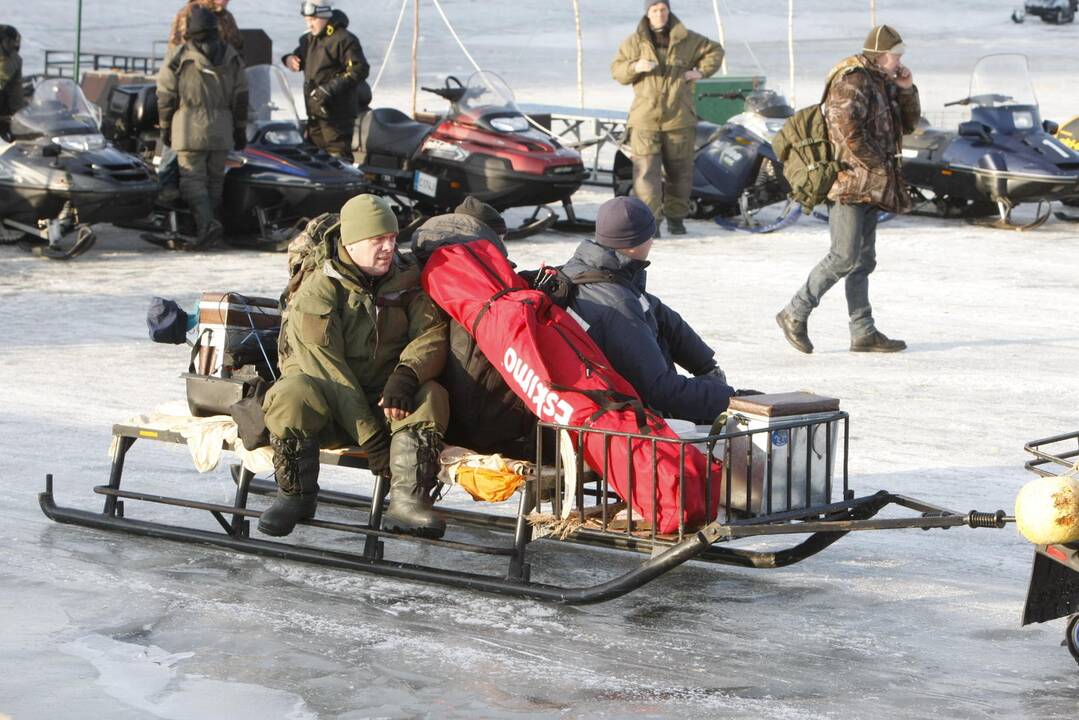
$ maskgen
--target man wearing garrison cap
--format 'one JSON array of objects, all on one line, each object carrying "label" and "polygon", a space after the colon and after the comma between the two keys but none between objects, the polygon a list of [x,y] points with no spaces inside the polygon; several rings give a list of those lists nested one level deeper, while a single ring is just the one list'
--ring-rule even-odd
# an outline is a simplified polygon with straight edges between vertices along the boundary
[{"label": "man wearing garrison cap", "polygon": [[[727,408],[730,397],[736,393],[715,361],[715,353],[679,314],[645,290],[647,258],[654,242],[656,220],[650,208],[637,198],[617,197],[603,203],[598,212],[595,238],[581,243],[570,261],[563,266],[563,272],[576,283],[577,291],[569,307],[571,312],[595,341],[616,371],[633,385],[646,405],[665,416],[689,420],[701,424],[710,424]],[[692,373],[693,377],[681,376],[676,365]]]},{"label": "man wearing garrison cap", "polygon": [[281,378],[268,391],[264,405],[273,451],[278,493],[274,504],[260,517],[259,531],[274,536],[288,535],[299,521],[314,517],[318,492],[319,448],[355,444],[365,449],[371,474],[390,477],[389,506],[382,516],[382,529],[439,538],[445,530],[445,520],[432,509],[442,438],[448,424],[449,406],[445,389],[436,382],[447,356],[447,321],[421,287],[419,268],[396,253],[398,221],[385,198],[362,194],[347,201],[338,218],[330,217],[308,241],[312,248],[289,285],[299,282],[288,296],[279,342]]},{"label": "man wearing garrison cap", "polygon": [[869,31],[860,54],[849,57],[833,68],[828,77],[824,111],[835,155],[843,167],[828,195],[831,249],[776,318],[789,344],[805,354],[814,351],[807,332],[807,318],[826,292],[841,279],[845,279],[852,352],[897,352],[907,348],[903,340],[891,339],[876,329],[868,294],[868,278],[876,266],[875,235],[879,210],[902,214],[911,210],[912,202],[901,172],[902,135],[912,132],[920,116],[919,96],[910,71],[900,63],[906,48],[900,35],[892,26],[880,25]]},{"label": "man wearing garrison cap", "polygon": [[634,192],[650,207],[657,219],[666,217],[670,234],[684,234],[686,230],[683,221],[688,213],[693,176],[693,165],[697,118],[694,95],[694,81],[713,75],[723,62],[724,50],[718,43],[687,29],[671,11],[669,0],[644,0],[645,14],[634,33],[623,41],[611,65],[613,80],[633,87],[634,98],[628,117],[629,143],[633,160]]}]

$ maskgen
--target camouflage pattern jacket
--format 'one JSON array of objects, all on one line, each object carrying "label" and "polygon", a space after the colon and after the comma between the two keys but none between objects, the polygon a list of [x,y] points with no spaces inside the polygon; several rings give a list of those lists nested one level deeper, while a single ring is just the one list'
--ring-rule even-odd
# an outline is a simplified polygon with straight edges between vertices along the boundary
[{"label": "camouflage pattern jacket", "polygon": [[194,7],[200,5],[214,13],[218,19],[219,35],[222,41],[232,46],[242,57],[244,48],[243,40],[234,17],[228,10],[217,11],[214,0],[189,0],[187,4],[177,13],[172,24],[168,40],[168,52],[186,42],[185,36],[190,15]]},{"label": "camouflage pattern jacket", "polygon": [[279,361],[282,377],[300,373],[332,382],[338,390],[328,397],[335,423],[361,444],[384,428],[384,420],[370,408],[378,399],[390,374],[401,364],[414,371],[421,384],[437,378],[445,365],[448,348],[446,318],[420,287],[418,266],[399,257],[386,276],[369,279],[342,258],[338,227],[329,228],[334,256],[311,257],[312,267],[289,298],[283,319],[279,344]]},{"label": "camouflage pattern jacket", "polygon": [[[696,69],[705,77],[711,76],[720,68],[725,50],[717,43],[688,29],[672,14],[669,21],[669,47],[665,50],[657,49],[652,41],[648,19],[643,17],[635,32],[623,41],[611,65],[612,78],[621,84],[633,86],[634,98],[629,114],[628,127],[637,129],[664,132],[696,126],[698,120],[694,94],[694,83],[684,79],[684,73]],[[656,62],[657,66],[649,73],[637,73],[634,66],[642,58]]]},{"label": "camouflage pattern jacket", "polygon": [[828,195],[830,200],[845,204],[873,204],[888,212],[904,213],[911,210],[912,202],[901,173],[902,135],[913,131],[920,114],[920,104],[917,88],[900,89],[873,63],[862,54],[845,59],[829,73],[824,112],[837,160],[844,165]]}]

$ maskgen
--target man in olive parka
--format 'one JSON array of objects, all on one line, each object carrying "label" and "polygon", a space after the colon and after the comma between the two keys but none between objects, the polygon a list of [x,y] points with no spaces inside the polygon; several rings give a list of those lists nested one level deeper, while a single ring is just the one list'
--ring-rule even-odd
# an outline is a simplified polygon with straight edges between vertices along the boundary
[{"label": "man in olive parka", "polygon": [[448,324],[442,313],[421,288],[419,267],[396,254],[397,221],[386,199],[364,194],[349,200],[341,210],[340,223],[325,230],[329,252],[316,252],[303,265],[307,270],[288,300],[279,343],[281,377],[269,390],[264,404],[279,492],[273,506],[260,519],[259,530],[269,535],[288,535],[298,521],[313,517],[317,501],[320,446],[358,445],[366,452],[371,473],[390,476],[389,506],[383,515],[383,529],[440,538],[445,528],[444,520],[431,509],[442,441],[450,417],[447,391],[435,381],[444,368],[448,347]]},{"label": "man in olive parka", "polygon": [[634,33],[623,41],[611,66],[612,78],[621,84],[633,86],[634,96],[628,119],[630,151],[633,157],[634,191],[650,208],[658,220],[666,216],[671,234],[685,234],[684,219],[688,213],[692,186],[695,131],[698,120],[695,106],[694,81],[715,74],[722,62],[725,53],[719,44],[686,28],[672,12],[668,0],[645,0],[645,14]]},{"label": "man in olive parka", "polygon": [[231,149],[242,150],[246,145],[248,94],[243,61],[233,47],[220,40],[217,17],[203,6],[194,6],[190,14],[187,26],[188,40],[171,54],[157,76],[157,92],[162,144],[176,151],[180,172],[180,193],[195,218],[199,245],[208,243],[221,234],[221,225],[214,217],[222,201],[226,158]]}]

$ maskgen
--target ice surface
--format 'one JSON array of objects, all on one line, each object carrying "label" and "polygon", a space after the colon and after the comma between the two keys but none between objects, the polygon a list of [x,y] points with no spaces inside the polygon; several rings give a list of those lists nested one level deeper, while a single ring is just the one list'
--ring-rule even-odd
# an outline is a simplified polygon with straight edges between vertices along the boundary
[{"label": "ice surface", "polygon": [[[704,718],[1074,718],[1079,674],[1060,642],[1064,622],[1018,627],[1032,550],[1012,529],[869,533],[848,537],[804,564],[777,571],[726,569],[691,564],[618,601],[582,608],[556,607],[56,525],[36,508],[45,472],[55,472],[59,504],[99,508],[91,487],[106,480],[110,424],[182,396],[186,350],[149,343],[142,318],[151,295],[170,296],[189,308],[203,289],[276,295],[286,278],[282,256],[235,251],[173,254],[140,243],[133,233],[102,227],[98,246],[74,263],[48,263],[0,246],[0,472],[6,496],[0,511],[0,711],[15,718],[115,718],[243,716],[345,718]],[[890,357],[849,354],[842,290],[831,291],[809,325],[818,353],[799,356],[780,337],[772,317],[827,249],[827,226],[808,219],[779,234],[749,237],[691,221],[687,238],[660,240],[653,252],[649,286],[703,333],[735,385],[766,390],[808,389],[838,396],[852,416],[851,479],[859,493],[888,488],[960,510],[1009,508],[1024,481],[1022,443],[1079,427],[1078,227],[1053,221],[1034,233],[1003,233],[935,219],[902,218],[881,226],[871,295],[882,331],[908,340],[910,351]],[[938,103],[965,94],[969,68],[986,51],[1027,51],[1047,117],[1075,114],[1069,58],[1079,27],[1009,22],[1009,3],[957,2],[878,3],[880,16],[904,30],[922,96]],[[524,101],[574,102],[570,3],[501,5],[447,0],[444,5],[481,61],[504,74]],[[812,98],[827,64],[859,44],[869,20],[864,2],[807,3],[799,98]],[[770,77],[785,81],[784,3],[726,1],[733,72],[753,69],[741,40],[748,38]],[[232,485],[225,470],[198,477],[182,449],[143,443],[130,453],[129,480],[149,492],[167,492],[180,483],[210,501],[226,501]],[[173,4],[85,2],[88,48],[140,47],[161,36]],[[584,6],[591,97],[618,105],[627,97],[604,78],[609,58],[640,5],[599,0]],[[637,557],[540,543],[532,559],[537,579],[584,586],[630,566]],[[41,0],[20,8],[14,20],[26,38],[28,65],[41,64],[40,48],[65,45],[74,17],[70,0]],[[512,258],[525,268],[566,260],[579,239],[549,232],[511,245]],[[395,11],[344,1],[372,59],[382,56]],[[424,34],[425,83],[465,65],[431,15]],[[293,2],[274,3],[257,11],[281,49],[300,29]],[[202,515],[129,505],[129,514],[213,527]],[[405,101],[407,49],[401,45],[385,93]],[[710,32],[710,3],[682,4],[675,11]],[[588,189],[578,199],[582,215],[591,217],[607,193]],[[437,551],[406,548],[400,560],[440,562]],[[325,485],[337,489],[356,487],[354,476],[330,472]],[[250,25],[254,4],[231,4],[242,25]],[[477,571],[480,560],[446,558],[447,566]],[[326,509],[327,516],[348,521],[347,511]],[[300,541],[319,537],[301,528]]]}]

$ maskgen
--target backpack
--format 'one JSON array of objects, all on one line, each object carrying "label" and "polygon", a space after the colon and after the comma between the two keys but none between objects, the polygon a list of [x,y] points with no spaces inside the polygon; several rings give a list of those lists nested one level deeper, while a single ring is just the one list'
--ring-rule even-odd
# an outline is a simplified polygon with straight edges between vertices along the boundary
[{"label": "backpack", "polygon": [[280,299],[280,305],[283,311],[287,306],[287,301],[293,295],[310,271],[320,266],[333,253],[332,231],[340,226],[340,216],[336,213],[323,213],[307,222],[303,230],[290,241],[287,250],[287,261],[289,273],[289,279]]},{"label": "backpack", "polygon": [[772,142],[773,151],[783,166],[783,175],[790,188],[790,197],[801,205],[805,212],[810,213],[815,206],[824,202],[842,167],[841,163],[836,160],[834,147],[829,137],[827,124],[822,108],[828,94],[833,76],[828,79],[820,103],[800,109],[788,119]]}]

